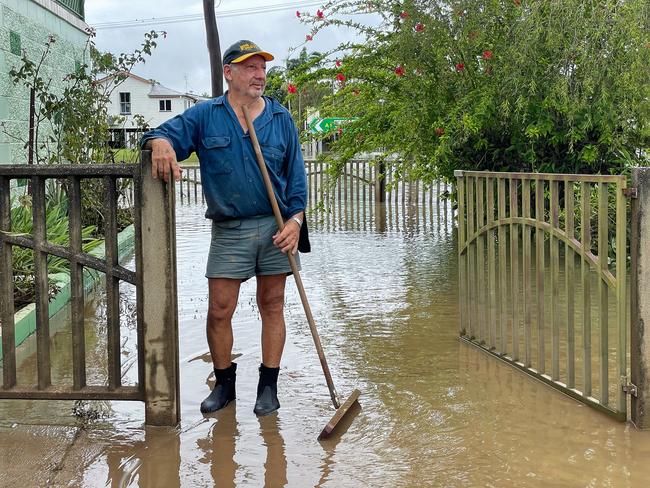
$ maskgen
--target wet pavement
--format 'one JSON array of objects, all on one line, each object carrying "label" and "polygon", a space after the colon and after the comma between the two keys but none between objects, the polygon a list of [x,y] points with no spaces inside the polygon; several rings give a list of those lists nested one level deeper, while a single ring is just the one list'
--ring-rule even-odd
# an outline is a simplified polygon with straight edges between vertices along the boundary
[{"label": "wet pavement", "polygon": [[[317,442],[317,435],[334,412],[295,286],[289,284],[286,303],[288,337],[280,375],[279,396],[282,407],[277,413],[261,419],[252,414],[260,355],[260,324],[255,302],[255,280],[243,284],[234,324],[238,366],[237,401],[221,411],[205,417],[199,411],[199,402],[208,394],[212,379],[204,334],[207,280],[203,277],[209,230],[200,206],[183,204],[177,210],[182,422],[177,429],[143,427],[144,405],[126,402],[96,402],[87,407],[86,415],[96,412],[100,419],[83,421],[72,415],[73,402],[0,401],[0,486],[7,486],[280,487],[646,487],[650,478],[650,432],[638,432],[570,399],[458,340],[456,243],[447,208],[407,211],[398,205],[386,212],[387,225],[360,225],[348,214],[311,225],[313,253],[303,256],[303,279],[339,394],[344,398],[355,388],[362,390],[361,409],[355,410],[352,421],[328,441]],[[102,304],[100,296],[89,307],[90,377],[100,381],[105,362],[101,353],[106,331],[101,327]],[[132,290],[124,289],[123,322],[125,380],[133,380],[134,336]],[[57,382],[68,378],[70,336],[63,316],[53,339],[53,355],[57,359]],[[33,372],[33,355],[28,342],[21,353],[25,378]]]}]

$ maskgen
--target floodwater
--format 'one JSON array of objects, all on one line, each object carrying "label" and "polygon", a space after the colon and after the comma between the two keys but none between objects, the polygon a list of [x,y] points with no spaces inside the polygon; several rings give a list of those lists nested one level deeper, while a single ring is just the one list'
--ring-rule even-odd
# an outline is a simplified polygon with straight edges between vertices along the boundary
[{"label": "floodwater", "polygon": [[[387,225],[361,225],[338,217],[311,223],[312,253],[302,257],[303,279],[338,392],[343,399],[355,388],[361,389],[361,407],[332,439],[320,442],[315,438],[334,412],[295,286],[289,283],[286,304],[288,336],[279,382],[280,411],[262,419],[253,415],[259,351],[260,323],[256,307],[254,279],[243,285],[234,321],[235,353],[238,357],[237,401],[215,414],[204,416],[198,411],[201,400],[209,393],[211,368],[204,336],[207,281],[203,275],[210,230],[200,206],[185,204],[177,208],[182,421],[178,429],[143,427],[144,406],[127,402],[99,402],[91,407],[104,415],[75,432],[63,460],[42,477],[48,486],[241,487],[646,487],[650,481],[650,432],[640,432],[572,400],[458,340],[457,251],[450,210],[443,207],[407,211],[399,205],[377,214],[387,218]],[[0,402],[0,425],[34,423],[33,443],[61,437],[61,426],[75,426],[70,402]],[[124,368],[133,363],[134,337],[128,318],[134,307],[125,289]],[[69,337],[64,327],[53,337],[53,353],[59,355],[58,367],[65,371]],[[102,320],[95,320],[95,348],[89,348],[91,372],[101,368]],[[33,362],[28,344],[23,353],[25,369]],[[101,298],[88,309],[101,317]],[[11,459],[0,460],[4,472],[10,469]],[[135,368],[124,373],[130,379]]]}]

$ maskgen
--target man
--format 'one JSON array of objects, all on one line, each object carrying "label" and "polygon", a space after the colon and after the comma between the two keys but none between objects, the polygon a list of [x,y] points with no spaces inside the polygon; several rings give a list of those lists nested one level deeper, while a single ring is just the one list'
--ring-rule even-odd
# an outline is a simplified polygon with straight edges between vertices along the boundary
[{"label": "man", "polygon": [[[203,189],[207,203],[206,218],[212,219],[212,237],[206,272],[209,284],[209,299],[207,323],[207,336],[216,378],[215,388],[200,406],[203,413],[219,410],[235,399],[236,364],[231,362],[233,339],[231,320],[236,307],[241,283],[255,275],[257,283],[257,302],[262,320],[262,360],[254,412],[259,415],[269,414],[280,407],[277,395],[277,378],[286,335],[283,311],[286,276],[290,271],[286,252],[296,254],[307,200],[306,175],[296,128],[288,111],[274,99],[263,96],[266,82],[266,62],[275,58],[250,41],[242,40],[229,47],[223,55],[224,75],[229,88],[223,96],[198,104],[144,135],[142,145],[152,151],[152,177],[180,179],[180,169],[177,162],[186,159],[194,150],[199,157]],[[242,106],[248,107],[285,223],[284,230],[278,231],[244,118]]]}]

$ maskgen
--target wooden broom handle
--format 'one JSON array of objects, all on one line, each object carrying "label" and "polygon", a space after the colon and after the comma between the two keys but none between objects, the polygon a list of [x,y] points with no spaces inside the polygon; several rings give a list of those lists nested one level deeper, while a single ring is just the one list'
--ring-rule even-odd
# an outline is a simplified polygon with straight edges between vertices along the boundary
[{"label": "wooden broom handle", "polygon": [[[287,254],[291,268],[301,300],[323,371],[335,410],[341,406],[336,392],[317,329],[299,272],[295,258],[290,249]],[[248,129],[250,137],[257,159],[258,164],[268,195],[273,211],[277,225],[281,232],[284,228],[284,221],[279,209],[277,201],[260,146],[247,106],[241,106]]]}]

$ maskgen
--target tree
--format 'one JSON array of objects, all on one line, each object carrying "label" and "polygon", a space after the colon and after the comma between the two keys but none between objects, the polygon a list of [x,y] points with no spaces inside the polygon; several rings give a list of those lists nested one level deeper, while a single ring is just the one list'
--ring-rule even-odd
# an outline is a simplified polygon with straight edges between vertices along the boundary
[{"label": "tree", "polygon": [[[337,91],[319,106],[321,114],[357,118],[345,127],[341,138],[332,146],[340,163],[361,151],[383,151],[401,156],[396,169],[426,178],[443,177],[452,178],[454,169],[472,169],[585,173],[620,172],[631,165],[648,163],[650,138],[650,4],[644,0],[607,0],[564,2],[557,0],[372,0],[332,0],[317,14],[301,13],[300,20],[312,26],[311,38],[330,28],[351,27],[361,40],[344,43],[324,55],[327,59],[320,68],[294,73],[296,86],[315,80],[330,79]],[[356,20],[361,13],[369,14],[367,25]]]}]

